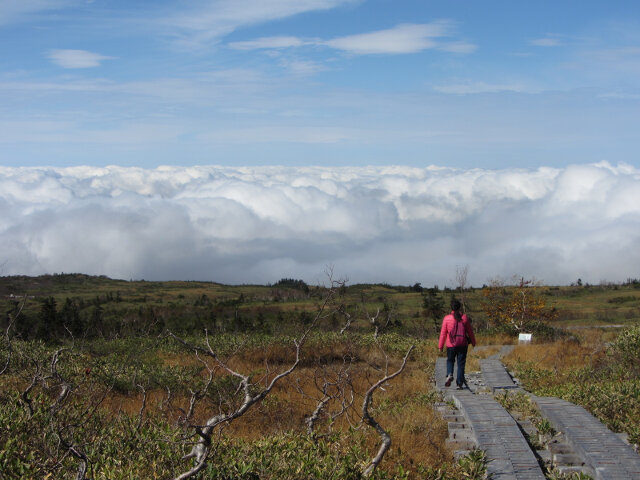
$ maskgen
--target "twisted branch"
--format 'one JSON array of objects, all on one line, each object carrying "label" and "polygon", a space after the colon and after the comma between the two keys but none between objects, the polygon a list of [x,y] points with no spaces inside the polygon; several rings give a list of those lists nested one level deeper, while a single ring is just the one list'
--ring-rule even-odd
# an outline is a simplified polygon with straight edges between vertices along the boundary
[{"label": "twisted branch", "polygon": [[405,368],[408,358],[414,348],[413,344],[408,350],[404,357],[400,368],[392,374],[388,374],[370,387],[364,397],[362,409],[362,418],[365,423],[374,428],[381,438],[381,444],[376,456],[372,459],[370,463],[363,472],[363,477],[368,478],[382,460],[386,452],[390,447],[392,442],[391,437],[384,429],[369,413],[369,408],[375,391],[387,382],[399,375]]},{"label": "twisted branch", "polygon": [[[220,413],[209,418],[204,425],[194,425],[195,432],[200,438],[191,449],[190,453],[184,456],[183,460],[193,459],[195,463],[191,469],[177,476],[174,480],[183,480],[193,477],[205,467],[212,445],[212,436],[215,430],[219,425],[229,423],[245,414],[254,405],[262,401],[272,390],[278,382],[293,372],[298,366],[300,362],[300,352],[309,334],[315,327],[320,320],[326,317],[325,311],[336,292],[335,286],[337,282],[331,281],[332,286],[329,290],[314,319],[303,333],[300,338],[294,341],[295,349],[295,360],[289,368],[274,376],[271,381],[267,380],[263,389],[254,394],[251,390],[257,383],[252,383],[250,377],[234,370],[221,360],[211,346],[206,330],[206,349],[189,343],[170,332],[167,334],[183,345],[193,350],[198,354],[203,354],[213,359],[217,366],[239,380],[238,392],[243,394],[243,401],[239,407],[230,411]],[[195,394],[192,394],[192,402],[194,402]]]},{"label": "twisted branch", "polygon": [[9,320],[5,333],[4,337],[7,345],[7,357],[3,367],[0,371],[0,375],[3,375],[8,369],[11,359],[13,352],[13,347],[12,343],[11,330],[15,322],[20,315],[25,304],[27,296],[25,295],[23,298],[22,303],[19,308],[17,313],[14,316],[10,313],[7,315]]}]

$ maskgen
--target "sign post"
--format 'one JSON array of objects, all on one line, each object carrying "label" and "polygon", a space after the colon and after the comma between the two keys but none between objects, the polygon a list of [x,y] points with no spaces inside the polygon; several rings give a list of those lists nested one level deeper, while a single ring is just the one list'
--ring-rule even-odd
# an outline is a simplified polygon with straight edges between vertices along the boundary
[{"label": "sign post", "polygon": [[530,344],[532,341],[532,334],[530,333],[520,333],[518,339],[518,343],[521,344]]}]

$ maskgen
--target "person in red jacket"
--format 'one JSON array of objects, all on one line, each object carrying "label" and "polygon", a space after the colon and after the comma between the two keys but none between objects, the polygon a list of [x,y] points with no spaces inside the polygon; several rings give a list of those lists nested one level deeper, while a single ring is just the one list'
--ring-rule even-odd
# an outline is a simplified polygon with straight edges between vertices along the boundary
[{"label": "person in red jacket", "polygon": [[466,383],[464,375],[468,345],[470,343],[475,347],[476,341],[470,320],[466,314],[461,314],[461,303],[456,299],[451,300],[451,313],[444,317],[442,324],[438,347],[441,352],[446,344],[447,350],[447,379],[444,386],[450,386],[453,380],[454,362],[458,363],[456,379],[457,388],[461,390]]}]

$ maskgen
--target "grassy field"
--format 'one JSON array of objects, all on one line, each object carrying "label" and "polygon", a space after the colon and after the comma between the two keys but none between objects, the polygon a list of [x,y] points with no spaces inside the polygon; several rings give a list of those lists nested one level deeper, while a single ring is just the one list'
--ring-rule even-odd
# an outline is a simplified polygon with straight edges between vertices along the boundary
[{"label": "grassy field", "polygon": [[[447,426],[431,406],[439,399],[430,382],[436,357],[440,318],[429,318],[424,306],[426,292],[415,286],[365,285],[318,287],[287,280],[268,286],[232,286],[203,282],[136,282],[73,274],[38,277],[0,277],[0,305],[4,310],[0,368],[7,367],[0,377],[0,478],[77,478],[82,467],[90,479],[171,478],[193,467],[193,460],[182,459],[200,439],[199,430],[213,416],[239,410],[248,396],[259,396],[277,376],[293,365],[297,366],[241,416],[219,424],[211,435],[207,461],[198,478],[239,479],[359,478],[376,454],[382,440],[379,432],[364,420],[363,407],[368,391],[381,379],[399,369],[410,346],[414,346],[400,375],[374,389],[367,412],[392,437],[392,445],[371,478],[482,478],[482,458],[474,454],[456,463],[446,445]],[[587,407],[614,430],[627,432],[633,441],[639,441],[640,397],[638,374],[640,291],[636,281],[625,285],[565,287],[533,287],[557,313],[553,326],[557,333],[544,339],[535,337],[533,346],[518,346],[506,361],[530,390],[539,394],[558,395]],[[480,345],[515,343],[515,337],[502,333],[482,311],[482,289],[463,291],[467,310],[473,317]],[[480,353],[471,352],[467,371],[477,370]],[[295,341],[309,330],[296,363]],[[446,305],[456,292],[438,290],[437,295]],[[248,389],[242,390],[239,375],[248,377]],[[321,404],[312,430],[309,420]],[[330,291],[333,297],[322,307]],[[16,318],[8,331],[9,318]]]}]

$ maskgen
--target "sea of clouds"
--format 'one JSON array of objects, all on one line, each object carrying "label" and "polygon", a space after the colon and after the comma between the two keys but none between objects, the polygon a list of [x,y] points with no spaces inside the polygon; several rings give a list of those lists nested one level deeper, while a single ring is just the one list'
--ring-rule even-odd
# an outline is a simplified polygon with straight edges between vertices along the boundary
[{"label": "sea of clouds", "polygon": [[640,170],[628,165],[603,163],[555,168],[487,170],[473,169],[386,167],[161,167],[150,169],[116,167],[22,168],[0,167],[0,275],[78,272],[127,279],[166,280],[210,280],[225,283],[272,283],[284,277],[299,278],[311,283],[322,282],[327,268],[350,282],[384,282],[396,284],[455,285],[456,269],[468,266],[470,283],[478,286],[497,277],[508,279],[517,274],[551,284],[566,284],[581,278],[584,282],[621,281],[640,275]]}]

